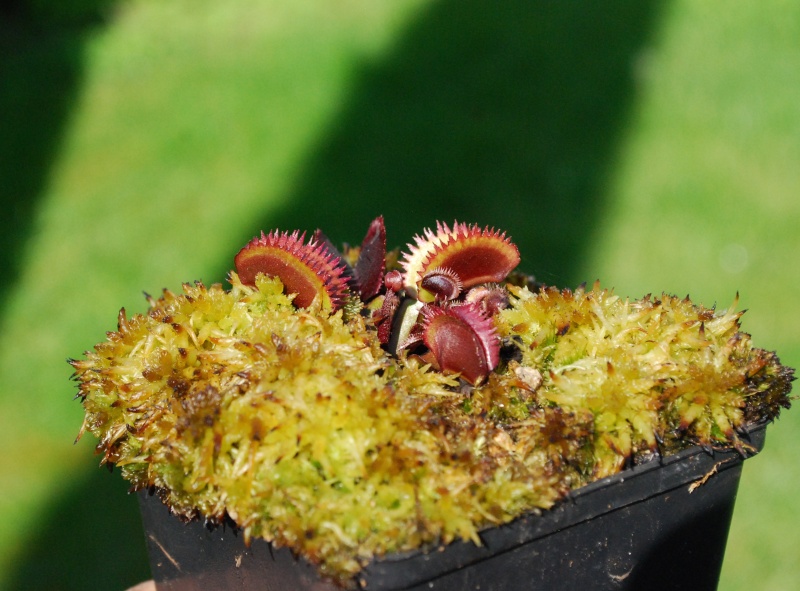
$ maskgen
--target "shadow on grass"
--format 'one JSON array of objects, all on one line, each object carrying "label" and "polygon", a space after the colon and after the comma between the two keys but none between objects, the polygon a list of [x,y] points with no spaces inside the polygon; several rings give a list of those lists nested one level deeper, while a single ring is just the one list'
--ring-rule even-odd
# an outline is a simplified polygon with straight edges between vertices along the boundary
[{"label": "shadow on grass", "polygon": [[[103,26],[114,0],[78,0],[74,2],[51,2],[44,0],[13,0],[0,4],[0,212],[0,325],[6,310],[7,300],[20,273],[28,242],[35,233],[34,219],[39,201],[44,193],[73,109],[81,93],[85,45],[89,36]],[[87,480],[78,485],[73,481],[65,483],[53,505],[41,517],[41,529],[36,532],[17,532],[22,553],[15,562],[13,572],[0,574],[0,587],[7,584],[9,589],[55,590],[120,589],[148,576],[145,546],[135,497],[126,497],[127,485],[120,479],[94,467],[90,473],[77,475]]]},{"label": "shadow on grass", "polygon": [[0,4],[0,207],[2,224],[0,230],[0,314],[2,318],[9,292],[18,278],[28,239],[35,230],[32,223],[38,202],[47,184],[50,170],[58,151],[71,111],[79,95],[83,74],[84,45],[88,35],[103,23],[113,4],[112,0],[78,0],[74,2],[48,2],[44,0],[12,0]]},{"label": "shadow on grass", "polygon": [[[472,221],[506,229],[521,249],[524,269],[551,284],[572,285],[586,278],[577,277],[579,265],[603,216],[604,182],[633,101],[635,64],[657,21],[660,3],[648,0],[612,4],[515,0],[498,4],[477,1],[443,0],[432,5],[404,32],[390,56],[364,68],[337,120],[313,151],[284,209],[246,230],[241,239],[242,245],[260,229],[323,228],[334,241],[359,242],[370,220],[380,213],[386,216],[390,244],[400,246],[438,219]],[[121,480],[96,470],[80,489],[56,500],[44,528],[29,545],[12,578],[12,588],[51,589],[121,589],[146,573],[135,498],[124,496]],[[2,206],[17,207],[11,235],[1,245],[18,248],[30,229],[28,220],[43,183],[80,76],[81,37],[68,35],[45,39],[45,45],[30,42],[29,55],[16,54],[10,71],[28,91],[0,91],[0,106],[28,123],[14,123],[7,113],[0,115],[0,125],[12,131],[14,150],[29,150],[32,172],[17,176],[16,165],[1,164],[0,177],[16,179],[17,189],[2,188]],[[5,277],[15,274],[14,257],[4,250],[0,264]],[[27,63],[39,68],[26,76],[21,70]],[[226,261],[217,277],[222,280],[231,266]],[[51,119],[48,125],[37,121],[37,116]],[[49,43],[63,49],[45,51]]]},{"label": "shadow on grass", "polygon": [[36,534],[25,539],[23,555],[11,577],[6,581],[8,589],[48,591],[80,591],[99,590],[120,591],[150,578],[144,535],[139,514],[137,496],[127,494],[128,484],[116,473],[110,474],[92,461],[92,465],[78,475],[82,483],[65,483],[63,496],[38,518],[42,528]]},{"label": "shadow on grass", "polygon": [[389,245],[400,246],[437,220],[475,222],[505,229],[521,249],[523,269],[547,283],[570,286],[594,278],[578,277],[577,267],[590,245],[595,230],[603,223],[604,184],[633,101],[636,64],[649,41],[661,4],[652,0],[614,3],[513,0],[499,4],[480,1],[444,0],[434,4],[408,28],[387,60],[365,68],[335,124],[310,158],[285,207],[242,235],[242,244],[260,229],[322,228],[334,242],[359,243],[369,221],[379,213],[386,216]]}]

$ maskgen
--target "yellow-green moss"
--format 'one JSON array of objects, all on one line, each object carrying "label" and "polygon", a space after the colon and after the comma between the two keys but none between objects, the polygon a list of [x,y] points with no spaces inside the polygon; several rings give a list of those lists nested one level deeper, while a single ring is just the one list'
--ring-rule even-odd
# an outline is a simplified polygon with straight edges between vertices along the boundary
[{"label": "yellow-green moss", "polygon": [[233,273],[230,291],[219,285],[185,284],[181,295],[165,291],[145,315],[119,316],[118,330],[73,364],[86,413],[83,428],[97,437],[102,462],[116,464],[135,489],[154,488],[176,514],[219,522],[229,516],[249,538],[258,537],[293,548],[345,587],[372,557],[462,538],[480,542],[478,531],[536,509],[548,509],[572,489],[621,469],[627,461],[694,443],[739,446],[735,430],[748,422],[773,418],[787,402],[792,371],[781,366],[775,356],[752,347],[732,309],[721,314],[672,297],[627,301],[597,287],[573,292],[508,286],[511,305],[494,319],[505,344],[503,363],[480,386],[472,387],[434,369],[416,356],[387,356],[357,304],[333,314],[316,305],[297,310],[278,279],[259,276],[255,287],[244,286]]},{"label": "yellow-green moss", "polygon": [[359,314],[344,322],[341,312],[332,315],[319,309],[294,309],[277,279],[259,278],[256,288],[244,287],[233,274],[230,292],[219,286],[185,285],[182,295],[164,292],[147,314],[128,319],[121,312],[118,330],[74,365],[86,411],[84,428],[97,437],[104,462],[117,464],[136,489],[154,487],[176,514],[220,521],[226,514],[250,537],[256,536],[292,547],[344,584],[372,556],[460,538],[478,540],[478,530],[485,525],[506,522],[530,508],[548,508],[566,492],[569,480],[545,448],[535,445],[545,421],[532,421],[505,429],[486,418],[461,412],[464,395],[455,389],[457,380],[432,370],[415,358],[398,360],[387,357]]},{"label": "yellow-green moss", "polygon": [[501,335],[520,344],[523,365],[541,369],[544,383],[535,395],[538,402],[573,411],[589,410],[594,416],[595,462],[593,477],[602,477],[619,471],[627,461],[656,452],[671,452],[691,444],[740,446],[735,430],[745,424],[775,417],[781,407],[787,407],[792,371],[781,366],[774,354],[752,347],[749,334],[740,332],[739,313],[733,307],[719,314],[686,300],[667,295],[635,301],[627,300],[597,286],[573,291],[549,288],[534,292],[511,285],[512,305],[498,315],[497,324]]}]

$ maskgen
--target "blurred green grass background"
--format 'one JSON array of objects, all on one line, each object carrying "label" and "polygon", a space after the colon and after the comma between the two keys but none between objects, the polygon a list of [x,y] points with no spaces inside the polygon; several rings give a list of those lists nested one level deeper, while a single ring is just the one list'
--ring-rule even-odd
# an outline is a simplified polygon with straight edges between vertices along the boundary
[{"label": "blurred green grass background", "polygon": [[[149,576],[136,504],[118,475],[98,469],[90,436],[73,446],[83,416],[65,358],[79,356],[114,328],[117,310],[144,311],[143,291],[178,290],[182,281],[223,281],[237,249],[260,229],[324,228],[335,242],[359,241],[370,219],[384,213],[391,244],[400,246],[438,219],[473,221],[505,228],[521,247],[524,268],[550,284],[571,287],[597,278],[626,297],[666,291],[726,308],[739,292],[745,327],[759,347],[777,350],[786,365],[800,366],[800,317],[794,309],[800,289],[800,43],[800,5],[791,2],[745,3],[671,1],[587,2],[424,0],[311,2],[178,0],[85,0],[67,5],[19,0],[0,9],[0,273],[0,589],[123,589]],[[791,589],[800,578],[800,466],[795,459],[800,413],[791,410],[770,428],[766,451],[746,463],[719,589]]]}]

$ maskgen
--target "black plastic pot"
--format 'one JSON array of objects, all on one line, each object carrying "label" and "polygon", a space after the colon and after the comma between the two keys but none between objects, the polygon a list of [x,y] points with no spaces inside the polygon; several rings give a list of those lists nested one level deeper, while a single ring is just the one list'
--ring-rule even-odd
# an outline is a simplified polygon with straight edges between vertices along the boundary
[{"label": "black plastic pot", "polygon": [[[357,582],[368,590],[515,591],[538,589],[635,589],[662,590],[671,589],[716,590],[743,461],[737,452],[710,452],[695,446],[673,456],[643,464],[575,491],[559,506],[542,514],[522,517],[507,525],[482,531],[483,547],[460,541],[444,549],[390,556],[372,562],[362,573]],[[158,498],[142,492],[140,499],[153,574],[159,591],[259,590],[264,591],[333,591],[336,587],[318,576],[312,566],[293,556],[289,549],[275,549],[260,539],[247,548],[232,528],[207,529],[199,522],[185,524],[170,515]],[[745,438],[757,453],[764,447],[765,425],[752,428]]]}]

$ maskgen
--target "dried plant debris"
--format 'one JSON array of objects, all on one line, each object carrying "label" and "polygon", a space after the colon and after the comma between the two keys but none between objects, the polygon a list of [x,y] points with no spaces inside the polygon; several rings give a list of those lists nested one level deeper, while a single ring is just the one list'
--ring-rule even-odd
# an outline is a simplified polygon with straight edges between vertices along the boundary
[{"label": "dried plant debris", "polygon": [[480,530],[554,505],[571,490],[637,462],[696,444],[747,451],[736,433],[746,425],[775,418],[788,404],[793,373],[771,353],[753,347],[733,308],[719,313],[670,296],[629,301],[597,286],[570,291],[539,286],[533,278],[509,274],[520,260],[517,249],[503,233],[456,222],[419,235],[401,263],[396,252],[386,254],[383,218],[374,220],[361,247],[337,250],[319,230],[306,245],[302,234],[273,232],[253,240],[237,255],[228,290],[219,285],[185,284],[180,295],[165,290],[144,315],[119,314],[117,330],[73,365],[86,415],[82,428],[97,437],[101,463],[118,466],[134,490],[154,489],[176,515],[219,523],[231,518],[247,539],[260,538],[291,548],[319,567],[320,573],[347,588],[364,564],[381,555],[467,539],[480,544]]}]

